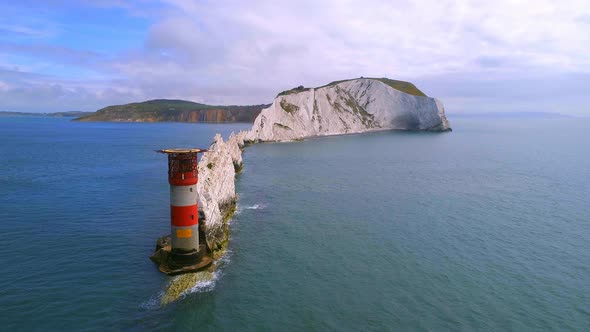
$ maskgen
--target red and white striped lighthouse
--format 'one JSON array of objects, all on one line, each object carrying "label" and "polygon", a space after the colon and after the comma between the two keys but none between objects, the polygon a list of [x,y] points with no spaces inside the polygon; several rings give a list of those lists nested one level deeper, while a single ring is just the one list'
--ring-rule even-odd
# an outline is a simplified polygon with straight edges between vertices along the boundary
[{"label": "red and white striped lighthouse", "polygon": [[198,170],[197,153],[204,152],[208,150],[196,149],[166,149],[157,151],[168,155],[168,179],[170,187],[171,243],[171,263],[176,266],[186,266],[195,264],[200,260],[199,245],[199,233],[197,195]]}]

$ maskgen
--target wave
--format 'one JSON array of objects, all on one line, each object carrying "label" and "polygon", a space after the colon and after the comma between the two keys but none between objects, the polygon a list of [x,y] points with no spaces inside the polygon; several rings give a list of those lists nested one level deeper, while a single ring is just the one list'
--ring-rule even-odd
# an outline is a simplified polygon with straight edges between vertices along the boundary
[{"label": "wave", "polygon": [[202,272],[208,275],[200,281],[199,281],[192,287],[181,294],[181,298],[183,298],[190,294],[196,293],[207,292],[211,291],[215,288],[216,283],[221,277],[223,273],[222,267],[230,263],[230,257],[231,251],[227,249],[224,254],[213,263],[215,267],[215,272]]},{"label": "wave", "polygon": [[165,290],[162,290],[157,293],[152,295],[149,299],[143,302],[138,306],[141,308],[147,310],[152,310],[157,309],[161,307],[161,300],[165,294]]},{"label": "wave", "polygon": [[[170,282],[166,285],[164,289],[153,295],[147,300],[141,303],[138,307],[148,310],[152,310],[160,308],[175,301],[180,300],[191,294],[213,291],[217,282],[223,276],[223,267],[230,263],[231,250],[227,250],[222,256],[213,263],[215,268],[213,272],[205,271],[194,273],[185,274],[173,277]],[[185,290],[179,292],[180,288]]]},{"label": "wave", "polygon": [[236,210],[235,215],[239,215],[240,214],[245,210],[261,210],[266,208],[268,206],[265,204],[256,204],[248,206],[244,206],[238,205],[238,206]]},{"label": "wave", "polygon": [[267,207],[267,205],[263,204],[254,204],[256,205],[248,206],[244,207],[244,209],[254,210],[258,210],[263,209]]}]

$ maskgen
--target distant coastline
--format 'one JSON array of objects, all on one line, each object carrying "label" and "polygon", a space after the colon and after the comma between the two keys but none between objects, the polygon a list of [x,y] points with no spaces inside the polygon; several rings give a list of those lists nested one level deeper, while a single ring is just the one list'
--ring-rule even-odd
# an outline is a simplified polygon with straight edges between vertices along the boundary
[{"label": "distant coastline", "polygon": [[263,109],[269,106],[264,104],[239,106],[240,105],[222,106],[218,106],[202,104],[184,100],[155,99],[142,102],[109,106],[94,112],[80,116],[74,121],[95,122],[178,122],[201,123],[225,123],[238,122],[253,123],[254,120]]},{"label": "distant coastline", "polygon": [[549,112],[491,112],[477,113],[457,112],[447,114],[455,118],[528,118],[532,117],[537,118],[571,118],[574,116],[559,113]]},{"label": "distant coastline", "polygon": [[94,112],[71,111],[67,112],[58,112],[44,113],[22,112],[0,111],[0,117],[3,116],[34,116],[57,117],[73,117],[75,118],[85,116]]},{"label": "distant coastline", "polygon": [[141,102],[108,106],[93,112],[76,111],[44,113],[0,111],[0,116],[34,116],[57,117],[73,117],[72,121],[91,122],[170,122],[193,123],[253,123],[255,119],[263,109],[270,106],[269,104],[251,105],[237,105],[219,106],[202,104],[184,100],[155,99]]}]

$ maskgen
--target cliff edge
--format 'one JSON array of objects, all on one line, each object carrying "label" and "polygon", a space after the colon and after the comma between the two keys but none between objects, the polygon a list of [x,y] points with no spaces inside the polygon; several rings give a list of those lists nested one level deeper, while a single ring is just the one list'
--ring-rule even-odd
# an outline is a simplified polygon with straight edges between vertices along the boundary
[{"label": "cliff edge", "polygon": [[379,130],[451,131],[451,127],[446,117],[443,104],[438,100],[427,96],[410,83],[382,78],[360,78],[334,82],[319,88],[307,88],[300,87],[280,93],[269,107],[262,110],[254,122],[253,128],[245,136],[246,141],[289,141],[310,137],[358,133]]}]

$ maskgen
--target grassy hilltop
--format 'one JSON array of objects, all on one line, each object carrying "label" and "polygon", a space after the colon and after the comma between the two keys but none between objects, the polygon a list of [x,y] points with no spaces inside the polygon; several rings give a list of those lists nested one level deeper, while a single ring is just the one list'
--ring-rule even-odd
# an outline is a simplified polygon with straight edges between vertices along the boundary
[{"label": "grassy hilltop", "polygon": [[[413,84],[409,82],[397,80],[386,78],[376,78],[362,77],[359,79],[367,79],[376,80],[381,82],[395,89],[408,94],[416,96],[428,96],[420,90]],[[300,86],[295,88],[288,90],[280,92],[277,96],[287,95],[291,94],[306,91],[311,89],[302,87],[304,86]],[[348,79],[336,81],[330,83],[320,87],[316,88],[317,89],[336,85],[337,84],[357,79],[359,78],[354,78],[352,79]]]},{"label": "grassy hilltop", "polygon": [[180,100],[155,99],[143,102],[120,105],[108,106],[88,115],[77,118],[76,121],[103,121],[126,122],[253,122],[256,117],[264,107],[269,107],[267,105],[231,106],[215,106]]}]

